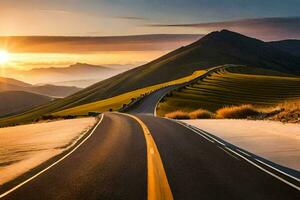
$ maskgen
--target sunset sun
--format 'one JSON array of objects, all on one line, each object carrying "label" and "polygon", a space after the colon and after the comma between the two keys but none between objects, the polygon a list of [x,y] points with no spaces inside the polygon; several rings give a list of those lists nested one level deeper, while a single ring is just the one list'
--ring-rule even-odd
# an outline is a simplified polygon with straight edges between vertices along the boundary
[{"label": "sunset sun", "polygon": [[0,50],[0,64],[4,64],[8,62],[9,60],[9,53],[5,50]]}]

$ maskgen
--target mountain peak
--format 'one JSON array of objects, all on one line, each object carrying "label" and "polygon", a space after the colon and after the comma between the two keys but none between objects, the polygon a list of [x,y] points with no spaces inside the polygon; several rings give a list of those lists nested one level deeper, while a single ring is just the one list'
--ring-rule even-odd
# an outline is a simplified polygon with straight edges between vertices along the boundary
[{"label": "mountain peak", "polygon": [[215,46],[216,45],[218,46],[224,44],[224,43],[229,44],[237,44],[235,45],[242,44],[250,44],[252,43],[257,44],[261,44],[264,42],[263,41],[253,38],[243,35],[239,33],[224,29],[220,31],[215,31],[208,34],[193,44],[196,45],[207,45],[211,46],[211,45]]}]

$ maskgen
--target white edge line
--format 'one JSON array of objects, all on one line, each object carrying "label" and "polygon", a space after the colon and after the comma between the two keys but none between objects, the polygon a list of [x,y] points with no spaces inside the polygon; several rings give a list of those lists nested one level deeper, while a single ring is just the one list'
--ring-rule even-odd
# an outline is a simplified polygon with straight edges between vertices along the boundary
[{"label": "white edge line", "polygon": [[193,128],[189,127],[184,124],[183,124],[176,122],[179,124],[185,127],[194,132],[198,135],[204,138],[212,143],[214,143],[214,141],[203,135],[199,133],[195,130]]},{"label": "white edge line", "polygon": [[287,176],[299,182],[300,182],[300,179],[299,179],[284,172],[266,163],[260,160],[255,158],[255,160],[267,166],[268,167],[269,167],[281,173],[282,173]]},{"label": "white edge line", "polygon": [[265,169],[253,162],[242,155],[234,151],[229,148],[228,149],[228,150],[242,158],[246,161],[253,165],[259,169],[265,172],[281,181],[298,190],[299,191],[300,191],[300,187],[297,186],[278,176],[275,174],[274,174],[271,172]]},{"label": "white edge line", "polygon": [[68,153],[64,156],[49,166],[36,174],[28,179],[19,184],[11,189],[5,192],[0,195],[0,198],[2,198],[24,185],[40,175],[47,171],[54,166],[58,164],[63,160],[69,156],[70,155],[83,144],[86,140],[90,138],[96,129],[102,121],[104,117],[104,114],[102,114],[100,119],[99,121],[88,136],[82,141],[74,148]]},{"label": "white edge line", "polygon": [[198,128],[193,126],[193,128],[205,135],[218,143],[224,146],[227,146],[225,144],[211,136],[206,133]]},{"label": "white edge line", "polygon": [[236,150],[245,155],[249,157],[253,157],[251,155],[237,148],[236,149]]},{"label": "white edge line", "polygon": [[158,105],[163,98],[165,97],[168,92],[165,93],[165,94],[160,97],[155,106],[154,111],[154,116],[156,117],[157,116],[157,112],[156,112]]},{"label": "white edge line", "polygon": [[225,150],[228,148],[226,147],[225,146],[226,149],[222,148],[223,147],[218,146],[216,146],[230,156],[238,160],[240,160],[240,159],[233,155],[231,154],[233,153],[227,152],[229,151]]},{"label": "white edge line", "polygon": [[[300,179],[299,179],[284,172],[274,167],[273,167],[270,165],[264,162],[257,159],[254,159],[265,165],[285,175],[291,178],[297,180],[295,181],[300,181]],[[237,148],[236,150],[244,154],[245,155],[250,156],[248,157],[252,157],[252,156],[245,152]],[[204,135],[210,136],[205,133],[201,131],[201,130],[196,127],[194,127],[198,130],[202,132],[200,133],[206,134]],[[225,144],[224,144],[220,142],[218,142],[224,145],[225,147]]]},{"label": "white edge line", "polygon": [[[184,124],[184,123],[176,121],[177,120],[171,120],[183,126],[184,126],[189,129],[201,136],[204,136],[201,134],[199,132],[201,131],[201,133],[202,133],[213,139],[215,141],[225,146],[225,148],[242,158],[251,164],[265,172],[283,182],[300,191],[300,187],[297,186],[280,177],[265,169],[256,164],[242,155],[234,151],[227,147],[226,146],[226,145],[222,143],[203,132],[199,129],[196,127],[199,131],[195,131],[197,130],[191,128],[187,125]],[[272,167],[265,163],[261,161],[258,162],[260,162],[283,174],[298,181],[300,180],[297,178],[287,174],[284,172],[282,172],[282,171]],[[193,126],[192,126],[193,128],[195,127]]]},{"label": "white edge line", "polygon": [[[257,159],[254,159],[261,163],[279,172],[280,173],[281,173],[291,178],[296,180],[296,181],[300,182],[300,179],[297,178],[278,169],[264,162]],[[252,157],[252,156],[245,152],[237,148],[236,150],[247,156]],[[208,137],[210,136],[200,130],[200,129],[196,127],[194,127],[202,133],[208,136]],[[227,146],[221,142],[217,141],[217,142],[223,144],[221,145]],[[210,138],[214,139],[211,137],[210,137]]]},{"label": "white edge line", "polygon": [[212,137],[204,132],[203,132],[197,128],[193,126],[189,127],[187,124],[180,122],[174,121],[177,122],[179,124],[180,124],[185,127],[191,130],[197,134],[203,137],[204,137],[210,141],[214,143],[215,142],[216,142],[222,145],[222,146],[226,146],[225,144]]}]

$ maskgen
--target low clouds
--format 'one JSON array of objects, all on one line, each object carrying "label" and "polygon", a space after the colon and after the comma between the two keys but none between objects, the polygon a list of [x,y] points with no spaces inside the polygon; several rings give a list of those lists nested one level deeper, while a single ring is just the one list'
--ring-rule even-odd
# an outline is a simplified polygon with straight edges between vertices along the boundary
[{"label": "low clouds", "polygon": [[203,36],[204,35],[180,34],[155,34],[153,35],[146,35],[124,36],[89,37],[74,37],[52,36],[22,36],[4,37],[0,37],[0,48],[4,48],[11,52],[20,52],[43,53],[84,53],[122,51],[159,51],[172,50],[184,45],[190,44]]},{"label": "low clouds", "polygon": [[229,21],[206,23],[180,24],[158,24],[146,25],[152,27],[161,27],[170,28],[174,27],[179,28],[179,27],[186,28],[194,28],[199,29],[199,32],[203,33],[207,33],[218,30],[223,29],[228,29],[234,31],[254,37],[265,40],[274,40],[289,39],[291,38],[296,39],[300,39],[300,17],[274,17],[272,18],[264,18],[246,19],[233,21]]}]

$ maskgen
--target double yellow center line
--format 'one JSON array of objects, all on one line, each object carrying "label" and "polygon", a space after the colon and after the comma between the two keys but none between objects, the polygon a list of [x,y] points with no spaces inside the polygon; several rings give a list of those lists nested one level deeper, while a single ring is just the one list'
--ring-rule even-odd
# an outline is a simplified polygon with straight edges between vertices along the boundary
[{"label": "double yellow center line", "polygon": [[173,196],[169,185],[165,171],[163,165],[159,152],[152,136],[148,128],[142,120],[135,116],[127,114],[124,114],[136,120],[140,125],[142,127],[146,142],[147,150],[147,167],[148,175],[147,184],[148,200],[173,200]]}]

